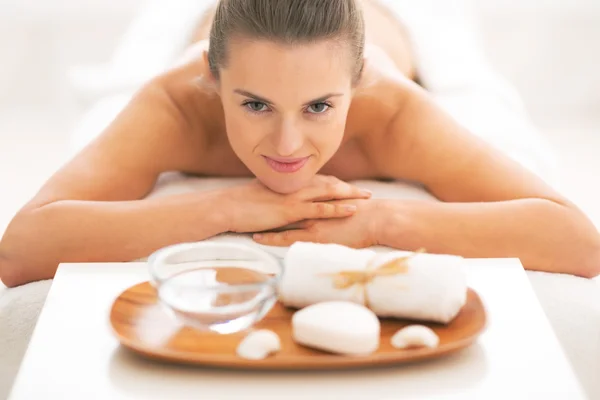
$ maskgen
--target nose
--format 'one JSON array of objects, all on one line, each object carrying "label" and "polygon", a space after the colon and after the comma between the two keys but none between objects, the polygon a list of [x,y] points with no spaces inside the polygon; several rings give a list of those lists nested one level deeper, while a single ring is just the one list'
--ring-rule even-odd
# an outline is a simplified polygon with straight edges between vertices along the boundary
[{"label": "nose", "polygon": [[287,119],[283,119],[279,127],[279,131],[274,135],[275,149],[280,157],[287,157],[295,155],[303,146],[304,138],[302,131],[298,125],[298,122],[291,118]]}]

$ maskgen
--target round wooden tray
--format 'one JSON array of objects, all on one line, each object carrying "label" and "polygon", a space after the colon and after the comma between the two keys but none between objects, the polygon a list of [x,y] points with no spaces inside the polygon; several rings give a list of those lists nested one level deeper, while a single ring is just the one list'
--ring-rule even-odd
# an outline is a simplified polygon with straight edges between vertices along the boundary
[{"label": "round wooden tray", "polygon": [[278,334],[281,340],[281,351],[263,360],[247,360],[236,355],[236,349],[245,334],[222,335],[202,332],[184,326],[161,305],[157,298],[156,290],[147,281],[127,289],[114,301],[110,315],[110,321],[114,332],[122,345],[146,357],[170,362],[232,368],[292,370],[335,369],[397,364],[438,357],[459,350],[473,343],[486,327],[486,312],[478,295],[473,289],[468,290],[467,302],[455,319],[448,325],[424,323],[436,332],[440,339],[439,347],[432,349],[425,348],[400,350],[392,347],[390,341],[396,331],[409,324],[422,323],[395,319],[381,319],[381,337],[379,349],[373,354],[366,356],[342,356],[311,349],[294,343],[291,333],[291,318],[295,310],[287,308],[277,303],[264,319],[256,325],[256,329],[264,328],[272,330]]}]

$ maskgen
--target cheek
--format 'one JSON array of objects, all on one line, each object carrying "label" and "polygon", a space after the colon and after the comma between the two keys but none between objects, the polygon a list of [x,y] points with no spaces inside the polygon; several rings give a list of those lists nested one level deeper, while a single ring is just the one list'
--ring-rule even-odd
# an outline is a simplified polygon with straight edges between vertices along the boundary
[{"label": "cheek", "polygon": [[226,131],[228,138],[231,144],[236,150],[247,151],[251,151],[266,135],[269,128],[265,126],[265,122],[256,117],[247,114],[238,104],[232,107],[224,107],[224,111]]},{"label": "cheek", "polygon": [[327,154],[327,153],[332,154],[337,150],[344,136],[347,112],[341,112],[337,109],[335,115],[330,119],[321,123],[310,123],[314,125],[310,130],[310,139],[314,146],[319,148],[321,152]]}]

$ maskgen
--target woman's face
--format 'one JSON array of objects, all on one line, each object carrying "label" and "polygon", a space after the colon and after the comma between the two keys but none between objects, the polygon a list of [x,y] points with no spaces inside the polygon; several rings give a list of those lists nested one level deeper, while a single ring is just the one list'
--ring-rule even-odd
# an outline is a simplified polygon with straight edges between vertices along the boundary
[{"label": "woman's face", "polygon": [[227,67],[221,69],[218,89],[223,105],[228,139],[235,153],[262,183],[274,191],[282,193],[294,192],[305,186],[338,149],[344,134],[346,119],[352,96],[352,80],[348,49],[334,42],[321,42],[306,45],[286,46],[267,41],[231,41],[229,45]]}]

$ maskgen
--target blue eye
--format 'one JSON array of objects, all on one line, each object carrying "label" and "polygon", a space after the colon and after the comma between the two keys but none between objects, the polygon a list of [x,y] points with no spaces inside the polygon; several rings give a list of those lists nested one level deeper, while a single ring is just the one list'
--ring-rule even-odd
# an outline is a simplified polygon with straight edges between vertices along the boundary
[{"label": "blue eye", "polygon": [[308,108],[309,113],[316,114],[321,114],[327,111],[330,107],[330,105],[326,103],[317,103],[310,105]]},{"label": "blue eye", "polygon": [[267,107],[268,106],[264,103],[256,101],[251,101],[244,103],[244,105],[251,110],[249,111],[256,112],[261,112],[266,111]]}]

